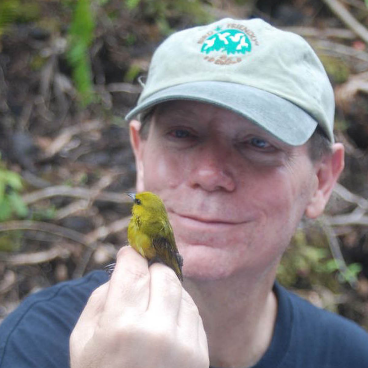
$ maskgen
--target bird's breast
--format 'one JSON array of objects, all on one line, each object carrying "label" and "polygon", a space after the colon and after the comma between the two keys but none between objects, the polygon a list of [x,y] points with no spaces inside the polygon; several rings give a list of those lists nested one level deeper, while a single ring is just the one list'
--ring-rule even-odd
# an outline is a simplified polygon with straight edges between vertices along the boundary
[{"label": "bird's breast", "polygon": [[155,257],[156,253],[155,249],[152,244],[152,241],[149,235],[144,231],[144,227],[140,217],[138,216],[133,216],[129,224],[128,229],[128,240],[131,246],[139,252],[140,254],[148,259],[151,259]]}]

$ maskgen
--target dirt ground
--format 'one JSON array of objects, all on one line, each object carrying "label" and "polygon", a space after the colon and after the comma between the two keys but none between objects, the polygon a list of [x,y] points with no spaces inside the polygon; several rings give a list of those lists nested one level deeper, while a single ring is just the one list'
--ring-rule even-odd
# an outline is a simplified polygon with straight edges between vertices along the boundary
[{"label": "dirt ground", "polygon": [[[0,146],[2,166],[23,176],[24,189],[19,193],[29,212],[24,216],[13,215],[0,223],[0,320],[13,310],[24,297],[40,289],[65,280],[79,277],[94,269],[99,269],[114,261],[117,250],[126,243],[126,228],[130,212],[130,199],[123,194],[135,188],[135,167],[124,116],[134,105],[141,89],[136,79],[146,72],[152,52],[165,35],[161,25],[141,9],[127,10],[116,0],[109,1],[97,11],[95,35],[90,51],[94,87],[97,98],[93,104],[83,107],[79,104],[70,66],[66,59],[67,33],[72,11],[63,7],[59,1],[34,1],[39,10],[37,19],[14,23],[0,34]],[[368,43],[338,15],[321,1],[276,1],[253,2],[202,1],[212,19],[226,16],[261,17],[283,28],[295,31],[308,39],[324,63],[333,84],[337,101],[336,130],[337,139],[346,145],[346,169],[329,205],[326,217],[314,224],[303,223],[279,273],[280,282],[293,289],[314,303],[351,318],[368,329],[368,64]],[[171,10],[166,13],[167,25],[174,30],[197,24],[196,19]],[[345,8],[364,27],[368,27],[368,9],[361,7],[360,1],[345,1]],[[332,253],[341,261],[338,267],[330,262]]]}]

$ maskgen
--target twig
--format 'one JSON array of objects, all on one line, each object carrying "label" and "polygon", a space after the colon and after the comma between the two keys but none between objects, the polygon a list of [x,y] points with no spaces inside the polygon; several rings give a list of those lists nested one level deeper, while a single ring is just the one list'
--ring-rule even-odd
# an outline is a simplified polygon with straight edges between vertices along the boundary
[{"label": "twig", "polygon": [[82,199],[77,201],[76,201],[64,207],[57,211],[54,217],[56,220],[60,220],[79,212],[85,211],[89,208],[90,204],[89,200]]},{"label": "twig", "polygon": [[353,101],[356,97],[358,93],[368,93],[368,72],[351,75],[345,83],[341,84],[335,88],[335,97],[336,103],[341,109],[343,111],[347,114],[351,111]]},{"label": "twig", "polygon": [[4,275],[0,283],[0,294],[3,294],[12,289],[12,287],[16,284],[18,280],[16,276],[15,272],[8,270]]},{"label": "twig", "polygon": [[142,89],[142,87],[137,85],[135,85],[128,83],[111,83],[106,86],[106,90],[111,93],[118,92],[124,92],[128,93],[137,94],[141,93]]},{"label": "twig", "polygon": [[354,40],[356,37],[355,33],[349,30],[340,28],[332,28],[320,29],[312,27],[295,27],[289,26],[291,27],[283,27],[282,30],[292,32],[304,37],[315,37],[320,39],[323,38],[336,38],[348,40]]},{"label": "twig", "polygon": [[24,221],[11,221],[0,223],[0,232],[9,231],[24,230],[39,231],[53,234],[62,237],[67,238],[78,243],[88,246],[90,245],[83,234],[73,230],[53,224],[44,222],[36,221],[32,221],[26,220]]},{"label": "twig", "polygon": [[[11,221],[0,224],[0,231],[31,230],[45,232],[64,237],[84,245],[88,248],[82,260],[74,272],[73,277],[78,277],[82,275],[86,267],[91,256],[99,244],[99,240],[106,238],[109,235],[126,229],[130,220],[129,216],[124,218],[116,221],[107,226],[100,227],[86,235],[81,234],[73,230],[56,225],[42,222],[24,221]],[[34,253],[22,254],[12,256],[6,255],[6,257],[0,255],[1,259],[5,260],[9,263],[16,266],[27,264],[36,264],[46,262],[59,257],[66,257],[70,254],[68,250],[58,247],[46,251]]]},{"label": "twig", "polygon": [[114,174],[103,175],[101,179],[97,182],[90,191],[91,194],[88,199],[82,199],[70,204],[67,206],[57,211],[56,218],[59,219],[67,217],[71,214],[82,211],[87,210],[101,193],[103,193],[103,190],[111,184],[114,179],[120,173],[112,173]]},{"label": "twig", "polygon": [[94,197],[97,200],[116,203],[123,204],[132,202],[127,196],[122,193],[106,192],[100,192],[96,194],[96,190],[77,187],[59,186],[53,186],[55,187],[50,187],[37,191],[23,195],[22,198],[23,202],[28,205],[37,201],[57,196],[63,196],[76,198],[89,200]]},{"label": "twig", "polygon": [[[335,260],[340,273],[343,275],[349,274],[349,269],[342,254],[340,246],[339,241],[328,219],[323,216],[318,222],[321,228],[324,232],[326,234],[331,252]],[[351,275],[353,279],[345,278],[348,283],[354,288],[355,288],[357,284],[357,280],[355,276]]]},{"label": "twig", "polygon": [[39,231],[49,233],[66,238],[91,248],[93,243],[106,237],[109,235],[126,229],[129,223],[130,217],[126,217],[116,221],[107,226],[102,226],[85,235],[74,230],[49,223],[38,221],[31,221],[27,220],[23,221],[11,221],[0,223],[0,232],[22,230]]},{"label": "twig", "polygon": [[50,97],[50,90],[52,81],[53,81],[56,68],[57,58],[55,54],[52,54],[47,63],[44,66],[41,72],[40,79],[40,94],[42,95],[46,105],[50,104],[49,103]]},{"label": "twig", "polygon": [[40,251],[40,252],[20,254],[7,256],[6,261],[10,264],[14,266],[29,265],[33,265],[42,263],[49,262],[57,258],[65,258],[70,255],[70,251],[64,248],[58,247],[54,247],[44,251]]},{"label": "twig", "polygon": [[130,220],[130,216],[128,216],[114,222],[106,226],[102,226],[92,231],[86,235],[86,241],[90,244],[107,237],[109,235],[122,231],[126,229],[128,225]]},{"label": "twig", "polygon": [[327,53],[335,55],[342,55],[350,58],[354,58],[368,63],[368,53],[360,50],[358,50],[348,46],[334,42],[333,42],[326,40],[316,40],[312,42],[311,43],[318,49],[323,50]]},{"label": "twig", "polygon": [[364,1],[358,0],[343,0],[343,3],[345,3],[351,6],[356,8],[360,11],[362,11],[368,14],[368,9],[366,5],[365,6]]},{"label": "twig", "polygon": [[335,185],[334,192],[347,202],[355,204],[359,207],[365,210],[368,210],[368,200],[355,194],[354,194],[347,189],[339,183]]},{"label": "twig", "polygon": [[366,43],[368,43],[368,29],[356,20],[348,11],[338,0],[323,0],[326,5],[330,8],[333,13],[345,24],[359,37]]},{"label": "twig", "polygon": [[122,231],[126,229],[129,223],[130,217],[126,217],[116,221],[107,226],[102,226],[93,231],[86,235],[86,240],[92,245],[87,248],[82,258],[75,269],[73,274],[73,278],[78,278],[82,276],[92,255],[96,249],[98,245],[98,240],[104,239],[109,235]]},{"label": "twig", "polygon": [[359,215],[352,213],[351,214],[343,215],[330,216],[326,216],[326,218],[331,226],[341,226],[345,225],[346,226],[350,225],[361,226],[368,226],[368,216]]},{"label": "twig", "polygon": [[[107,175],[103,175],[100,179],[93,187],[91,191],[92,196],[90,198],[90,203],[92,204],[98,196],[102,193],[104,189],[108,187],[118,175],[117,173],[111,173]],[[124,196],[122,195],[120,194],[120,196]]]},{"label": "twig", "polygon": [[97,246],[95,242],[93,248],[90,247],[86,249],[83,253],[83,254],[79,259],[75,269],[72,275],[72,278],[75,279],[82,277],[88,264],[91,257],[96,250]]},{"label": "twig", "polygon": [[[73,275],[74,278],[82,276],[91,256],[98,246],[100,240],[106,238],[108,235],[122,231],[126,229],[130,221],[130,217],[126,217],[116,221],[107,226],[102,226],[85,235],[79,233],[73,230],[56,225],[42,222],[24,221],[11,221],[0,224],[0,231],[30,230],[37,231],[41,231],[54,234],[74,241],[86,246],[87,248],[82,260],[77,267]],[[34,264],[46,262],[61,256],[65,257],[69,255],[65,252],[63,254],[59,247],[53,248],[48,251],[31,254],[21,254],[14,256],[0,257],[13,265]]]},{"label": "twig", "polygon": [[353,225],[360,226],[368,226],[368,215],[366,215],[366,211],[368,211],[368,200],[351,192],[340,184],[336,184],[334,189],[334,193],[347,202],[353,204],[357,206],[353,211],[347,214],[338,215],[332,216],[325,216],[325,218],[328,222],[330,226],[349,226]]},{"label": "twig", "polygon": [[41,178],[40,178],[30,171],[24,170],[21,174],[23,179],[33,187],[36,188],[45,188],[50,186],[51,185],[50,182],[47,181]]},{"label": "twig", "polygon": [[102,122],[98,121],[90,121],[92,122],[87,122],[79,124],[76,126],[68,127],[61,131],[61,132],[47,148],[44,152],[44,158],[50,158],[57,154],[67,144],[68,144],[73,137],[74,136],[81,133],[88,132],[92,130],[100,129],[104,126]]},{"label": "twig", "polygon": [[18,124],[20,129],[23,131],[27,129],[28,123],[31,116],[33,110],[33,106],[34,102],[33,99],[31,99],[25,103],[23,108],[22,111],[21,115],[19,119],[19,123]]},{"label": "twig", "polygon": [[[98,245],[97,240],[100,239],[105,238],[105,235],[99,236],[98,232],[96,237],[93,234],[88,237],[91,246],[85,249],[83,254],[73,274],[73,278],[77,278],[82,276],[87,266],[90,259],[94,253]],[[110,185],[116,175],[108,175],[102,177],[96,185],[94,186],[93,197],[90,198],[90,204],[92,204],[97,196],[101,193],[103,189]],[[126,227],[124,222],[124,228]]]}]

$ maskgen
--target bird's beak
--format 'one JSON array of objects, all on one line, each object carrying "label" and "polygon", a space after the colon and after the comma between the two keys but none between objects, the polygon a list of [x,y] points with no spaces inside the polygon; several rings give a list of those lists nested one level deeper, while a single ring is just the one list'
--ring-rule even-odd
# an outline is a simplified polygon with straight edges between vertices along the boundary
[{"label": "bird's beak", "polygon": [[131,192],[127,192],[126,194],[131,198],[132,198],[133,202],[135,199],[136,194]]}]

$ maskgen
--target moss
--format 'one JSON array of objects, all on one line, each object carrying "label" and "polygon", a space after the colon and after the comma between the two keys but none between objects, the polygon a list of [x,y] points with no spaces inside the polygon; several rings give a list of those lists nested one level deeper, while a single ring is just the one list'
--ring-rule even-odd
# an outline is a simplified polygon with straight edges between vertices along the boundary
[{"label": "moss", "polygon": [[331,56],[321,55],[320,54],[320,58],[332,82],[336,84],[341,84],[347,81],[349,77],[350,73],[350,70],[348,66],[344,61],[339,58]]}]

